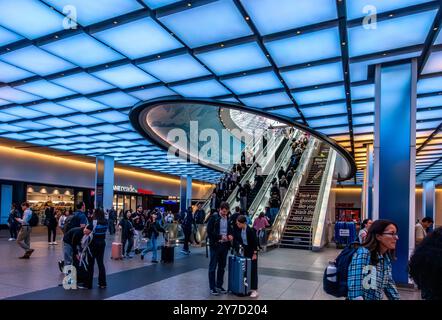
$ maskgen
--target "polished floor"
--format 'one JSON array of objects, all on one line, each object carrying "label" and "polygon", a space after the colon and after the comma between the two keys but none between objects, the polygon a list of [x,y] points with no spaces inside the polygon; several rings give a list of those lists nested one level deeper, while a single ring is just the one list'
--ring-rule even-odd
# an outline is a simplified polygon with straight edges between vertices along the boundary
[{"label": "polished floor", "polygon": [[[60,286],[63,276],[58,270],[57,263],[62,254],[61,236],[57,236],[59,245],[49,246],[43,230],[35,230],[30,245],[36,250],[29,261],[17,259],[23,252],[15,242],[8,242],[9,233],[5,230],[0,230],[0,299],[75,300],[73,299],[143,300],[168,299],[172,300],[243,299],[250,300],[249,296],[242,298],[232,295],[210,296],[208,288],[207,268],[209,261],[206,257],[205,248],[193,247],[191,256],[182,255],[177,247],[175,251],[175,264],[150,264],[150,253],[143,262],[137,255],[134,259],[119,261],[110,260],[110,245],[106,249],[106,263],[108,287],[104,289],[97,289],[96,279],[92,290],[65,290]],[[276,249],[263,253],[259,257],[259,299],[296,300],[330,300],[335,299],[322,291],[322,274],[329,260],[334,259],[339,252],[333,248],[326,248],[319,253],[309,251],[286,249]],[[401,298],[407,300],[419,300],[419,292],[412,290],[400,290]],[[112,237],[108,237],[108,243],[112,242]]]}]

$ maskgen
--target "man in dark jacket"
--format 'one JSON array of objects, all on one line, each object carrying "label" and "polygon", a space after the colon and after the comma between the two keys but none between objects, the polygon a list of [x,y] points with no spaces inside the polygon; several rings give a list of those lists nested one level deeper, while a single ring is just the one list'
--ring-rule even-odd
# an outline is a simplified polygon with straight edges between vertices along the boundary
[{"label": "man in dark jacket", "polygon": [[181,223],[182,225],[184,236],[184,243],[183,248],[181,252],[187,255],[190,254],[189,245],[191,235],[192,231],[192,226],[195,224],[192,210],[193,211],[191,207],[189,207],[186,211]]},{"label": "man in dark jacket", "polygon": [[235,206],[235,211],[229,218],[229,224],[231,228],[233,234],[238,228],[236,224],[236,220],[240,215],[241,208],[238,205],[236,208]]},{"label": "man in dark jacket", "polygon": [[228,219],[229,203],[223,202],[220,206],[218,213],[213,214],[209,219],[207,226],[207,232],[210,248],[209,278],[210,292],[213,295],[219,295],[219,293],[227,293],[223,286],[224,275],[230,243],[233,239],[232,232]]},{"label": "man in dark jacket", "polygon": [[250,281],[251,297],[255,299],[258,295],[257,289],[258,287],[258,270],[257,266],[258,244],[256,233],[254,229],[247,225],[247,220],[244,215],[240,215],[236,220],[237,228],[233,234],[233,246],[237,253],[239,252],[239,248],[242,247],[244,257],[251,259],[251,277]]}]

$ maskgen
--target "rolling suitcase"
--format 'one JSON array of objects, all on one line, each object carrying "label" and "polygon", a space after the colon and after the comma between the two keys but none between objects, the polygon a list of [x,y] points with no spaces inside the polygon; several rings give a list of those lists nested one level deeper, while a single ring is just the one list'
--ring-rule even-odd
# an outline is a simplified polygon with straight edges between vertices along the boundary
[{"label": "rolling suitcase", "polygon": [[245,296],[249,295],[251,291],[250,287],[251,275],[251,259],[235,255],[231,255],[233,256],[229,256],[228,275],[228,291],[236,295],[241,296]]},{"label": "rolling suitcase", "polygon": [[121,260],[123,259],[122,252],[122,245],[121,241],[118,242],[120,235],[117,233],[115,237],[115,240],[116,241],[112,242],[111,254],[111,259],[117,260]]},{"label": "rolling suitcase", "polygon": [[123,258],[122,255],[122,244],[117,242],[114,242],[112,243],[111,258],[115,260],[120,260]]},{"label": "rolling suitcase", "polygon": [[173,246],[163,245],[165,246],[161,246],[161,262],[164,263],[173,263],[174,261],[174,246]]}]

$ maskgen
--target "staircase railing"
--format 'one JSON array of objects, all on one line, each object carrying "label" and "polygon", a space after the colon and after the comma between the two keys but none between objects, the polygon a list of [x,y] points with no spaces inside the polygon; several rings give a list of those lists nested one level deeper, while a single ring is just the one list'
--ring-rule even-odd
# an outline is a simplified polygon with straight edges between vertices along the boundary
[{"label": "staircase railing", "polygon": [[[264,209],[268,202],[270,198],[270,193],[271,183],[273,179],[277,175],[279,168],[285,164],[287,166],[290,160],[289,153],[291,150],[291,139],[289,139],[283,149],[275,163],[273,165],[267,177],[263,183],[260,189],[248,210],[252,223],[258,217],[260,212],[264,211]],[[301,133],[298,130],[293,136],[297,139]]]},{"label": "staircase railing", "polygon": [[320,143],[317,139],[311,138],[308,144],[306,149],[303,153],[300,160],[299,164],[293,177],[290,183],[289,187],[283,200],[279,211],[272,226],[267,245],[270,246],[275,245],[279,243],[285,228],[288,217],[289,217],[292,206],[295,200],[301,183],[304,177],[307,173],[311,162],[313,157],[312,156],[313,152],[317,149]]},{"label": "staircase railing", "polygon": [[324,235],[324,229],[329,200],[330,193],[333,180],[334,171],[336,160],[337,155],[336,151],[330,148],[326,165],[321,181],[320,189],[318,195],[314,213],[310,230],[312,237],[312,244],[311,246],[313,251],[317,251],[321,249]]}]

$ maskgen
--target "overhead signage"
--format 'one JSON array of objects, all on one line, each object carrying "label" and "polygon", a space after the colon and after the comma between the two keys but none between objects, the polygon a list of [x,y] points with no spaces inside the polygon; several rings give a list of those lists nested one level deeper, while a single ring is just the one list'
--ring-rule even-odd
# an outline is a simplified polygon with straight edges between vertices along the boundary
[{"label": "overhead signage", "polygon": [[131,185],[127,186],[124,186],[114,185],[113,190],[117,192],[135,193],[138,193],[138,189]]}]

